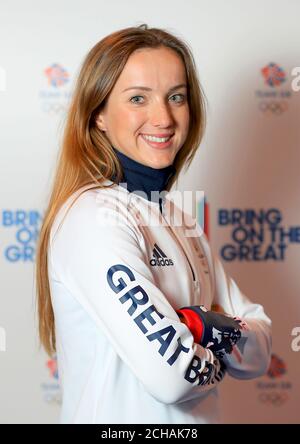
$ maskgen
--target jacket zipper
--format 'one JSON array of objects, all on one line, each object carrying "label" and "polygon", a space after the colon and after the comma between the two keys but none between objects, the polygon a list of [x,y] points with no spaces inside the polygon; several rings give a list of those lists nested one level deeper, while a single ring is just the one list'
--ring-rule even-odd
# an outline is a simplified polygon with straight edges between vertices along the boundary
[{"label": "jacket zipper", "polygon": [[165,217],[164,214],[164,208],[165,202],[160,200],[160,211],[164,219],[167,223],[167,226],[169,230],[176,239],[178,244],[179,244],[185,256],[190,268],[192,275],[193,281],[195,281],[195,275],[194,271],[187,254],[186,253],[182,245],[174,231],[172,229]]},{"label": "jacket zipper", "polygon": [[192,275],[193,281],[195,281],[195,274],[193,268],[187,255],[182,245],[177,236],[171,228],[169,224],[167,225],[169,229],[173,236],[174,237],[178,240],[177,241],[181,248],[186,258],[190,268]]}]

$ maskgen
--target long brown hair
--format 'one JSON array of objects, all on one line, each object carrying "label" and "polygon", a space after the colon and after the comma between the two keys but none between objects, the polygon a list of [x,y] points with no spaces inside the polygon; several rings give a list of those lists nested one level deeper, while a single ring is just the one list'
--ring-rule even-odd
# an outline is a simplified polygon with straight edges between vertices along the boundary
[{"label": "long brown hair", "polygon": [[168,185],[168,192],[176,180],[183,166],[189,167],[203,136],[206,121],[205,102],[205,97],[200,84],[194,59],[188,45],[179,38],[163,29],[155,28],[148,28],[147,23],[142,25],[119,30],[103,38],[91,49],[84,60],[79,73],[68,111],[51,192],[38,239],[36,265],[36,285],[40,343],[50,356],[56,351],[54,313],[52,308],[48,275],[47,253],[51,226],[60,207],[75,191],[86,185],[92,188],[101,188],[105,179],[110,179],[114,176],[118,182],[122,177],[122,168],[105,134],[97,127],[95,119],[113,88],[129,57],[136,49],[165,47],[173,49],[182,59],[185,65],[188,88],[188,99],[190,114],[190,122],[188,135],[184,144],[177,154],[173,163],[176,169],[176,173],[171,179]]}]

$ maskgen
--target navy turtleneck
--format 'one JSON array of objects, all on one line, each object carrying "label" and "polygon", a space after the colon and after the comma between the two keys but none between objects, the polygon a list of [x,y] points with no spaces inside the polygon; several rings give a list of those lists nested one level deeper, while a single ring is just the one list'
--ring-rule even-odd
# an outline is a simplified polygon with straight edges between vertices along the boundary
[{"label": "navy turtleneck", "polygon": [[[114,151],[118,157],[123,169],[123,176],[122,181],[127,184],[127,190],[130,192],[143,191],[147,196],[148,200],[154,201],[158,202],[156,192],[151,195],[151,191],[156,191],[160,192],[166,189],[168,182],[176,172],[175,166],[171,165],[163,168],[157,169],[144,165],[129,157],[114,147],[113,146]],[[159,199],[160,207],[161,210],[161,199]]]}]

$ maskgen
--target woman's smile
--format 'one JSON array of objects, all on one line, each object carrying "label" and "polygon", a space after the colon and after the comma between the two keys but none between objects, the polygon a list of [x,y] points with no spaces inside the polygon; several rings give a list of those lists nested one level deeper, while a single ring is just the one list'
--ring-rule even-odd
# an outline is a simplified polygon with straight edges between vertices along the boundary
[{"label": "woman's smile", "polygon": [[165,137],[149,136],[141,134],[142,139],[150,146],[156,149],[164,149],[168,148],[172,145],[173,141],[173,136],[175,135]]}]

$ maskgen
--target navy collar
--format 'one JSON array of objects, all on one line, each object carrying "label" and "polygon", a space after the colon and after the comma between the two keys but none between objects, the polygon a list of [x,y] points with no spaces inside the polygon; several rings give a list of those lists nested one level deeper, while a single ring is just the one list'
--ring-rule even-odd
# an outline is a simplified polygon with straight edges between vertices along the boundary
[{"label": "navy collar", "polygon": [[[134,192],[143,191],[147,196],[148,200],[161,203],[161,199],[157,199],[157,193],[151,193],[151,191],[156,191],[160,192],[165,190],[170,179],[175,175],[176,171],[175,167],[171,165],[160,169],[156,169],[142,164],[134,160],[118,150],[114,146],[113,148],[123,168],[123,176],[122,180],[126,185],[128,192]],[[124,186],[121,181],[119,185]]]}]

